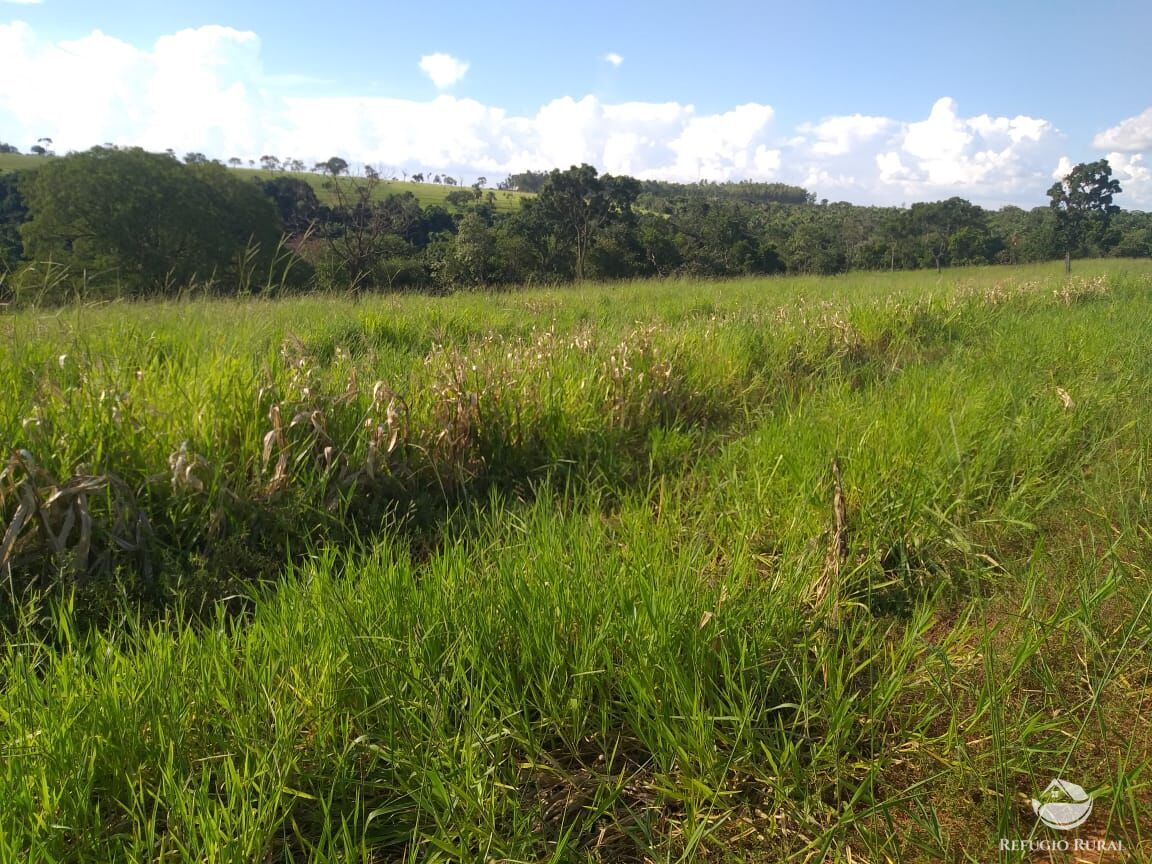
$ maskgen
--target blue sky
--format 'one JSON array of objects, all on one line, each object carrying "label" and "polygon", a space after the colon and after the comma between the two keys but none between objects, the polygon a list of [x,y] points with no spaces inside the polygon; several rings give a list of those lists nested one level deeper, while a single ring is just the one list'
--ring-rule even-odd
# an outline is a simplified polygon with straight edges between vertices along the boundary
[{"label": "blue sky", "polygon": [[1126,190],[1121,203],[1152,210],[1152,57],[1145,44],[1152,29],[1152,5],[1145,0],[930,3],[924,2],[664,3],[536,3],[201,2],[145,5],[114,0],[0,1],[0,139],[26,147],[45,134],[61,149],[79,149],[106,141],[248,159],[268,153],[314,161],[336,154],[398,173],[425,169],[470,179],[589,161],[606,171],[676,179],[772,179],[804,185],[823,197],[869,203],[898,203],[960,195],[985,204],[1041,205],[1053,175],[1079,161],[1108,156]]}]

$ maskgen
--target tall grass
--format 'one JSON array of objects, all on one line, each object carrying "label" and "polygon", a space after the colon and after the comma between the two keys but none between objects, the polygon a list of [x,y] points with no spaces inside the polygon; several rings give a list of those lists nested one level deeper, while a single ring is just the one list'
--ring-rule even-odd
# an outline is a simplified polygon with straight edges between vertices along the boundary
[{"label": "tall grass", "polygon": [[1148,654],[1152,646],[1147,423],[1152,367],[1143,337],[1152,321],[1148,270],[1114,265],[1067,282],[1055,271],[982,270],[939,281],[913,277],[591,287],[457,300],[228,302],[102,308],[0,318],[17,350],[0,358],[0,424],[16,451],[1,482],[5,526],[25,507],[24,525],[2,551],[11,609],[0,698],[0,858],[16,860],[393,861],[1025,861],[1029,853],[1000,851],[1000,839],[1045,838],[1027,800],[1061,775],[1096,793],[1094,815],[1078,836],[1124,845],[1129,861],[1152,857]]}]

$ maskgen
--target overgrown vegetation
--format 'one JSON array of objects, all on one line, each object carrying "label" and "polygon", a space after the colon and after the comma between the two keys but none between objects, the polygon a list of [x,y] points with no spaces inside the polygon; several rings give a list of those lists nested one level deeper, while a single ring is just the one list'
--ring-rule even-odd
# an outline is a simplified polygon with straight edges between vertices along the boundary
[{"label": "overgrown vegetation", "polygon": [[1075,836],[1121,844],[1129,861],[1152,857],[1149,711],[1152,634],[1148,481],[1152,267],[1086,262],[1070,279],[1048,268],[705,283],[664,281],[452,297],[198,301],[25,311],[1,317],[0,434],[10,447],[0,483],[0,575],[9,609],[0,692],[0,857],[17,860],[408,861],[1029,861],[1027,854],[1000,851],[1000,839],[1049,839],[1027,801],[1059,775],[1095,792],[1093,817]]}]

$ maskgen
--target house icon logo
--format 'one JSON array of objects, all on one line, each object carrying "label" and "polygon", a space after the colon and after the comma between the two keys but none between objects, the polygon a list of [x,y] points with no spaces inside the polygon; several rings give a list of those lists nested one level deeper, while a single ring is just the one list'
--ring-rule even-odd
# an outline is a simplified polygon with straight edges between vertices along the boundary
[{"label": "house icon logo", "polygon": [[1032,808],[1042,823],[1052,829],[1064,831],[1074,829],[1084,824],[1092,812],[1093,802],[1090,794],[1080,785],[1054,778],[1037,798],[1031,800]]}]

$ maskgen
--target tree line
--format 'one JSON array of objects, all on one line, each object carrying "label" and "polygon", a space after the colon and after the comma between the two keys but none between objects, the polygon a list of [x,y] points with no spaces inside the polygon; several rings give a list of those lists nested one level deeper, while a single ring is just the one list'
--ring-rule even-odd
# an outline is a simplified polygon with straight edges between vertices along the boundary
[{"label": "tree line", "polygon": [[178,292],[190,285],[223,293],[260,290],[445,291],[505,285],[668,276],[715,277],[774,274],[831,274],[854,270],[912,269],[1109,256],[1152,256],[1152,214],[1122,210],[1113,200],[1122,191],[1105,160],[1079,165],[1048,191],[1048,205],[987,210],[958,197],[903,208],[818,202],[806,189],[775,183],[672,183],[599,173],[592,165],[511,175],[498,188],[532,192],[513,213],[497,212],[495,195],[478,184],[450,192],[446,203],[423,206],[411,192],[385,194],[377,172],[351,178],[346,161],[336,156],[315,166],[324,175],[323,200],[306,180],[286,175],[255,178],[194,154],[184,161],[136,148],[101,147],[44,161],[33,169],[0,175],[0,300],[34,286],[40,301],[73,296],[154,296]]}]

